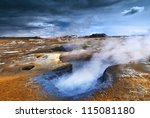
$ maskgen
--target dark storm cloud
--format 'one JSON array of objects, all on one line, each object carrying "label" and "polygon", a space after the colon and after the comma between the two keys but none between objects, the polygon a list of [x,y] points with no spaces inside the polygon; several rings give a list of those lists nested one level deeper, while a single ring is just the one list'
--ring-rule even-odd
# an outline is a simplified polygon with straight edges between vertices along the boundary
[{"label": "dark storm cloud", "polygon": [[[61,21],[61,19],[65,17],[69,17],[75,15],[75,16],[80,14],[81,11],[93,10],[95,8],[101,8],[115,4],[120,2],[124,0],[0,0],[0,35],[3,33],[13,29],[18,30],[26,30],[37,29],[41,28],[46,27],[46,23],[49,27],[52,23],[53,24],[58,27],[63,28],[69,27],[71,23],[71,21]],[[42,19],[41,20],[36,17],[43,17],[43,16],[48,18],[49,21],[46,21]],[[59,16],[60,20],[55,20],[55,16],[56,17]],[[38,25],[40,24],[44,23],[43,24],[45,25]]]},{"label": "dark storm cloud", "polygon": [[71,23],[69,22],[64,21],[54,20],[55,21],[46,22],[49,24],[54,24],[54,25],[59,27],[60,26],[64,28],[70,26]]},{"label": "dark storm cloud", "polygon": [[17,16],[24,15],[22,16],[28,15],[26,16],[47,15],[66,15],[76,13],[81,11],[85,11],[89,9],[98,8],[114,5],[112,4],[115,4],[125,0],[0,0],[0,16],[9,16],[9,17],[13,16]]},{"label": "dark storm cloud", "polygon": [[144,9],[144,7],[140,7],[136,6],[137,7],[133,7],[127,10],[124,10],[122,13],[122,15],[126,16],[127,15],[132,15],[143,11]]},{"label": "dark storm cloud", "polygon": [[21,30],[29,30],[36,29],[40,29],[40,26],[33,26],[27,25],[29,22],[34,21],[36,20],[33,18],[23,17],[25,16],[17,17],[8,17],[4,16],[6,17],[0,17],[0,34],[7,32]]},{"label": "dark storm cloud", "polygon": [[[67,34],[70,33],[80,34],[80,32],[84,34],[86,32],[97,32],[100,28],[100,30],[109,25],[115,25],[113,17],[114,18],[121,19],[120,12],[133,6],[146,6],[144,7],[149,8],[144,4],[149,5],[149,0],[142,0],[144,1],[136,0],[132,0],[134,1],[128,0],[0,0],[0,36],[5,36],[8,34],[14,35],[18,34],[22,35],[21,33],[29,35],[38,35],[38,36],[42,34],[48,36],[48,32],[51,36],[51,32],[58,34],[64,32]],[[139,9],[135,8],[132,8],[123,12],[123,15],[129,15],[134,14],[140,12],[140,7]],[[108,32],[108,30],[110,28],[106,28]],[[127,18],[129,17],[125,17],[123,18]]]},{"label": "dark storm cloud", "polygon": [[49,12],[51,14],[57,14],[68,11],[73,10],[81,10],[93,8],[102,7],[112,5],[119,2],[124,1],[122,0],[1,0],[0,3],[0,9],[4,11],[14,10],[15,11],[22,11],[26,12],[28,11],[41,12],[46,11],[44,12]]}]

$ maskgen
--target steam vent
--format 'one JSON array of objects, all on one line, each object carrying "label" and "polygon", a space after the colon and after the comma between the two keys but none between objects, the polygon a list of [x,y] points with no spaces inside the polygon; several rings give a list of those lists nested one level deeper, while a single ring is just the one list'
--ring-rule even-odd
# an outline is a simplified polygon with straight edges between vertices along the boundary
[{"label": "steam vent", "polygon": [[[150,100],[150,47],[149,36],[120,36],[116,37],[104,35],[99,35],[94,35],[82,37],[71,36],[52,38],[26,37],[28,38],[1,38],[0,43],[0,100],[51,100],[49,101],[58,100],[103,100],[107,101],[108,100]],[[131,46],[134,44],[136,46]]]}]

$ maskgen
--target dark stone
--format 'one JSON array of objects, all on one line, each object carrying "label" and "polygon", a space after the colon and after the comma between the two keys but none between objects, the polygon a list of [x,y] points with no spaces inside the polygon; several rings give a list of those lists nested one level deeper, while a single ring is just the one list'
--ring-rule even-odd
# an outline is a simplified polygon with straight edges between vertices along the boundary
[{"label": "dark stone", "polygon": [[62,76],[64,74],[73,72],[72,71],[72,64],[65,64],[51,71],[53,72],[59,76]]},{"label": "dark stone", "polygon": [[65,46],[59,46],[51,48],[52,51],[68,51],[63,47]]},{"label": "dark stone", "polygon": [[87,61],[91,59],[92,55],[92,53],[90,52],[81,52],[79,53],[67,53],[63,54],[60,56],[60,60],[63,62],[67,62],[78,61]]},{"label": "dark stone", "polygon": [[66,35],[59,38],[64,39],[68,39],[77,38],[79,36],[75,35]]},{"label": "dark stone", "polygon": [[56,68],[49,72],[48,73],[48,78],[49,80],[54,79],[56,79],[66,74],[72,73],[72,64],[63,64],[63,65]]},{"label": "dark stone", "polygon": [[108,36],[104,33],[99,33],[101,34],[97,33],[96,34],[88,35],[90,36],[85,36],[85,38],[95,38],[104,37]]},{"label": "dark stone", "polygon": [[114,65],[107,67],[103,73],[103,75],[97,79],[100,80],[102,82],[107,81],[109,79],[110,75],[114,78],[118,77],[117,76],[117,72],[118,74],[121,70],[120,69],[120,65]]},{"label": "dark stone", "polygon": [[67,51],[67,50],[63,45],[61,46],[48,47],[41,49],[36,50],[31,52],[25,53],[27,54],[40,53],[48,53],[56,51],[61,52]]},{"label": "dark stone", "polygon": [[22,66],[22,70],[30,70],[34,68],[36,66],[32,65],[27,65],[23,67]]}]

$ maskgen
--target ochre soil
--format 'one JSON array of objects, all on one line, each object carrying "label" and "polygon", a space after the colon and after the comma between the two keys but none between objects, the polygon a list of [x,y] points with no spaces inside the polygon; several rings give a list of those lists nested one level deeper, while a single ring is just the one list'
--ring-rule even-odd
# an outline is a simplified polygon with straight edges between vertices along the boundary
[{"label": "ochre soil", "polygon": [[[42,74],[43,74],[43,70],[45,70],[45,68],[40,65],[34,65],[38,68],[36,68],[29,70],[20,70],[21,66],[19,61],[23,59],[27,56],[35,56],[36,58],[40,58],[45,53],[51,52],[50,48],[48,47],[58,46],[62,44],[70,41],[69,39],[63,40],[59,39],[51,40],[42,40],[43,42],[41,43],[41,39],[32,40],[24,39],[0,39],[0,63],[5,63],[4,65],[0,65],[0,100],[3,101],[3,100],[8,101],[30,101],[37,100],[41,101],[50,100],[62,100],[60,99],[55,97],[47,94],[43,92],[43,89],[38,84],[31,81],[32,77]],[[141,78],[136,78],[132,77],[130,78],[118,78],[109,88],[99,91],[97,91],[87,98],[82,98],[81,100],[90,100],[94,101],[99,100],[104,101],[121,100],[150,100],[150,78],[148,75],[147,77]],[[18,53],[8,54],[3,54],[3,52],[8,51],[13,51],[11,50],[18,51],[19,51],[19,55]],[[31,59],[26,61],[32,62],[27,64],[34,64],[34,60]],[[54,63],[47,67],[49,68],[53,66],[53,64],[56,64],[58,60],[56,59]],[[6,44],[9,43],[13,41],[18,42],[18,44]],[[36,50],[33,49],[36,49],[36,47],[40,48]],[[64,55],[64,58],[66,58],[66,55]],[[89,41],[89,39],[87,43],[88,45]],[[62,53],[60,52],[56,51],[58,52],[56,53]],[[30,55],[30,54],[34,54],[35,55]],[[23,44],[21,43],[23,40]],[[45,46],[44,48],[41,46]],[[25,63],[23,63],[23,67]],[[84,44],[83,47],[85,47]]]},{"label": "ochre soil", "polygon": [[90,97],[86,99],[82,99],[82,100],[97,101],[142,101],[140,100],[149,101],[150,99],[150,77],[148,78],[141,79],[139,78],[140,79],[134,78],[120,78],[118,82],[117,80],[112,86],[107,89],[100,91],[98,91],[95,93]]},{"label": "ochre soil", "polygon": [[0,76],[0,100],[4,100],[19,101],[24,100],[22,101],[28,100],[26,101],[35,100],[44,100],[42,99],[47,97],[43,94],[41,92],[40,88],[36,87],[37,88],[31,88],[33,87],[29,84],[27,83],[30,81],[30,77],[33,77],[31,76],[38,74],[36,73],[20,73],[16,74],[9,73],[1,75]]},{"label": "ochre soil", "polygon": [[[28,56],[28,54],[25,53],[32,53],[31,54],[31,58],[32,56],[33,53],[34,55],[34,57],[39,58],[49,51],[47,51],[47,47],[48,49],[51,45],[56,46],[58,42],[56,38],[56,40],[49,39],[51,40],[46,40],[41,43],[41,39],[30,39],[32,40],[26,39],[0,39],[0,98],[1,101],[24,101],[41,100],[39,101],[46,100],[59,100],[55,97],[51,96],[44,93],[42,89],[38,84],[31,81],[32,78],[37,75],[43,74],[43,70],[48,67],[45,67],[35,63],[33,59],[29,60],[26,60],[23,64],[22,61],[23,61],[27,58],[24,57]],[[21,70],[22,66],[31,65],[32,65],[34,62],[36,68],[32,70]],[[45,46],[45,49],[41,51],[43,52],[42,53],[37,51],[38,52],[31,51],[33,48],[33,50],[39,47],[40,49],[40,46]],[[19,51],[19,53],[7,53],[9,54],[2,53],[4,52],[15,51]],[[60,41],[58,45],[62,43],[63,45],[63,41]],[[56,63],[55,60],[51,60],[54,61],[54,65]],[[13,42],[15,44],[10,44]],[[6,64],[1,64],[3,62]],[[29,54],[29,58],[30,56],[30,54]]]}]

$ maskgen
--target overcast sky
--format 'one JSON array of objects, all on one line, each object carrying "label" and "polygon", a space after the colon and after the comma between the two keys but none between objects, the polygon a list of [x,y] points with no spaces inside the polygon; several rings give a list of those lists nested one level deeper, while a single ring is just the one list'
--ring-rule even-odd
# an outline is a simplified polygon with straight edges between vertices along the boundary
[{"label": "overcast sky", "polygon": [[105,33],[109,35],[123,35],[140,34],[144,34],[150,31],[150,0],[0,0],[0,36],[48,36],[48,37],[52,36],[69,35],[85,35],[95,33]]}]

